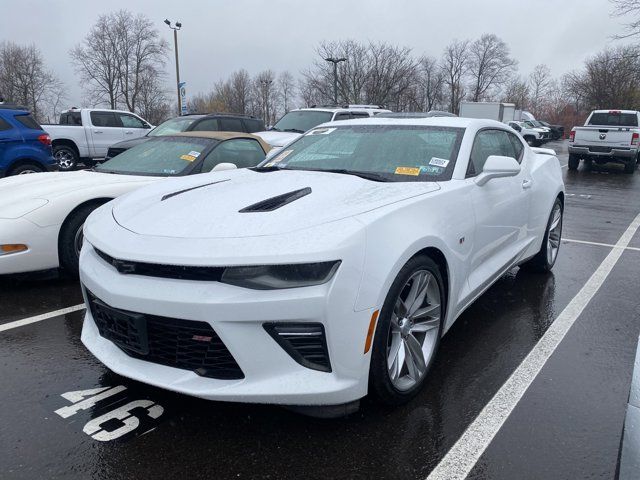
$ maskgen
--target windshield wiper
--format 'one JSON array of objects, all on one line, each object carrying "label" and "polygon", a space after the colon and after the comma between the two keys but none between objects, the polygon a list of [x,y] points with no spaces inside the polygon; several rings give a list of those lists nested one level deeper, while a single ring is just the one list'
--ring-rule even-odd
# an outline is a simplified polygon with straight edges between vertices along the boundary
[{"label": "windshield wiper", "polygon": [[285,129],[282,131],[289,132],[298,133],[302,134],[305,133],[304,131],[299,129],[293,128],[287,128],[289,129]]},{"label": "windshield wiper", "polygon": [[279,131],[281,130],[274,126],[271,127],[267,130],[272,131]]},{"label": "windshield wiper", "polygon": [[357,176],[361,178],[373,181],[382,182],[390,182],[394,181],[383,175],[372,172],[368,172],[352,170],[342,169],[299,168],[293,168],[289,167],[288,170],[294,170],[313,171],[334,173],[341,174],[352,175]]}]

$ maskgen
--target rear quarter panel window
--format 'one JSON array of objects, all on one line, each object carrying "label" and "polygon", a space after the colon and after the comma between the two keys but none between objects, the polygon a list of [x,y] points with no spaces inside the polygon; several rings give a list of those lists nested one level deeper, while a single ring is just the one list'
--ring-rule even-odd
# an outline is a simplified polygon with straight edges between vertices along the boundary
[{"label": "rear quarter panel window", "polygon": [[25,127],[29,129],[38,130],[42,130],[42,128],[34,118],[29,114],[25,115],[24,114],[22,115],[17,115],[16,114],[15,119],[19,122]]}]

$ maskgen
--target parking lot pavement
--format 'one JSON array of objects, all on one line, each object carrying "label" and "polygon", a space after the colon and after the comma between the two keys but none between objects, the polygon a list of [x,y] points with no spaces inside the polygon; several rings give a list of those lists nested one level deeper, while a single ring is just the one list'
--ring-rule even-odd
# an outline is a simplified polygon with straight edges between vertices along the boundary
[{"label": "parking lot pavement", "polygon": [[[568,192],[563,243],[553,275],[538,276],[515,269],[503,277],[458,320],[444,339],[433,370],[422,393],[408,405],[395,409],[386,409],[367,399],[359,412],[345,419],[320,420],[304,417],[278,407],[216,403],[165,392],[111,374],[88,353],[79,340],[82,313],[76,312],[0,332],[0,402],[3,406],[3,422],[0,431],[0,460],[5,478],[147,478],[151,476],[201,478],[426,478],[448,453],[568,305],[602,265],[615,244],[640,211],[640,172],[631,177],[613,173],[569,172],[563,169]],[[640,303],[636,293],[640,251],[627,249],[531,385],[472,470],[469,478],[613,478],[637,338],[640,331]],[[16,286],[2,298],[4,321],[43,313],[44,309],[68,307],[80,301],[75,283],[53,279]],[[638,233],[629,245],[637,245]]]}]

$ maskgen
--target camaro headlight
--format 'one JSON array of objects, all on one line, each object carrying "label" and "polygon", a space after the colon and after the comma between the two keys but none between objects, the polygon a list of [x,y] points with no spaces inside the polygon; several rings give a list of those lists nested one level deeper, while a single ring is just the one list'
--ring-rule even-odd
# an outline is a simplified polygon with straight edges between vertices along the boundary
[{"label": "camaro headlight", "polygon": [[327,282],[333,277],[341,262],[336,261],[302,264],[226,267],[220,282],[247,288],[262,290],[283,289],[319,285]]}]

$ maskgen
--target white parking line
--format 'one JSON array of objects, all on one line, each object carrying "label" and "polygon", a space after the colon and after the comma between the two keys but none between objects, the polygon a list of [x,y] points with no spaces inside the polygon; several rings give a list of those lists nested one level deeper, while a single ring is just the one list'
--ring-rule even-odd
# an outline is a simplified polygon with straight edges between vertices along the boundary
[{"label": "white parking line", "polygon": [[640,251],[640,248],[627,246],[625,247],[621,247],[617,245],[595,242],[581,240],[562,238],[563,242],[575,243],[606,247],[611,248],[621,248],[625,250]]},{"label": "white parking line", "polygon": [[498,391],[429,475],[426,480],[462,480],[466,478],[534,380],[589,302],[598,291],[622,255],[634,235],[640,226],[640,213],[632,222],[604,260],[577,294],[560,314],[528,355]]},{"label": "white parking line", "polygon": [[27,318],[15,321],[0,325],[0,332],[9,330],[30,324],[42,321],[51,318],[63,315],[69,313],[85,309],[85,304],[79,304],[74,306],[73,306],[62,309]]}]

